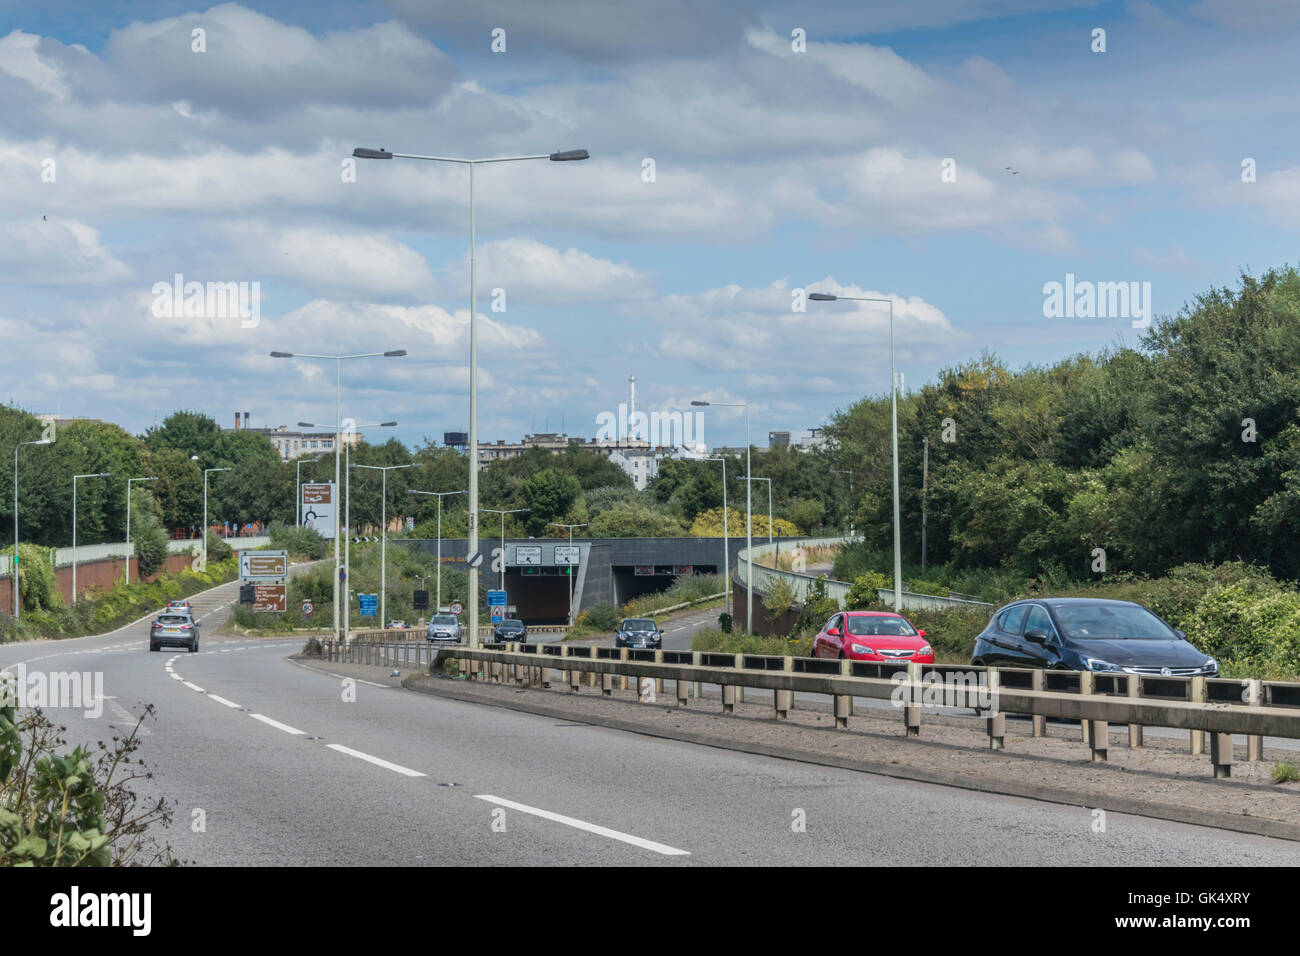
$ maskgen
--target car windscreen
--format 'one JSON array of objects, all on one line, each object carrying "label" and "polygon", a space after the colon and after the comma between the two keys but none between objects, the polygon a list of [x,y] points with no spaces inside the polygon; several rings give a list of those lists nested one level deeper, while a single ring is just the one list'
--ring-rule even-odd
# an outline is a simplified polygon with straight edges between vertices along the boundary
[{"label": "car windscreen", "polygon": [[859,636],[879,635],[884,636],[915,636],[917,632],[906,620],[900,617],[862,617],[850,616],[848,620],[848,631],[850,635]]},{"label": "car windscreen", "polygon": [[450,625],[455,626],[458,622],[458,618],[451,615],[435,615],[430,622],[431,624],[446,625]]},{"label": "car windscreen", "polygon": [[624,622],[624,630],[655,630],[655,625],[653,621],[648,619],[629,619]]},{"label": "car windscreen", "polygon": [[515,628],[519,628],[523,627],[523,621],[516,619],[505,619],[501,621],[499,626]]},{"label": "car windscreen", "polygon": [[169,626],[174,626],[189,623],[191,619],[187,616],[183,615],[163,615],[158,618],[158,623]]},{"label": "car windscreen", "polygon": [[1155,615],[1147,609],[1138,606],[1071,604],[1067,605],[1053,605],[1053,610],[1067,637],[1077,640],[1173,640],[1178,636]]}]

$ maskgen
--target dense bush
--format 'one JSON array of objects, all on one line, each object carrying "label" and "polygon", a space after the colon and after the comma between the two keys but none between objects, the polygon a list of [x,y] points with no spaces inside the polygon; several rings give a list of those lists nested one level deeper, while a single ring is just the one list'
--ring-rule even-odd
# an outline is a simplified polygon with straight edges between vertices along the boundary
[{"label": "dense bush", "polygon": [[[25,543],[19,543],[19,591],[23,612],[60,608],[63,604],[55,575],[52,558],[54,553],[53,549]],[[12,545],[2,552],[12,559],[13,549]]]},{"label": "dense bush", "polygon": [[272,549],[287,551],[290,555],[310,560],[317,560],[325,557],[327,542],[314,528],[302,527],[275,522],[268,527],[267,531]]},{"label": "dense bush", "polygon": [[845,601],[845,610],[879,609],[884,606],[879,597],[878,591],[882,588],[892,588],[892,584],[882,572],[870,571],[856,577],[852,583]]}]

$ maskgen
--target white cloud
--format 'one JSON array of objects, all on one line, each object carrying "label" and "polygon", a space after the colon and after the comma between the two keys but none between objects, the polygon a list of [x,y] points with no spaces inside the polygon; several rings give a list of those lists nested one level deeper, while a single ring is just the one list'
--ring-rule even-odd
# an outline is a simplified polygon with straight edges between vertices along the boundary
[{"label": "white cloud", "polygon": [[0,223],[0,281],[29,285],[78,285],[115,282],[127,278],[130,270],[102,244],[99,233],[89,225],[73,220],[36,218]]},{"label": "white cloud", "polygon": [[[617,263],[596,257],[572,247],[562,251],[527,236],[480,243],[477,248],[479,293],[484,295],[496,286],[505,289],[507,308],[510,302],[545,304],[574,304],[613,303],[646,298],[653,294],[653,283],[647,274],[625,262]],[[464,261],[449,266],[450,283],[459,297],[468,293],[468,267]]]}]

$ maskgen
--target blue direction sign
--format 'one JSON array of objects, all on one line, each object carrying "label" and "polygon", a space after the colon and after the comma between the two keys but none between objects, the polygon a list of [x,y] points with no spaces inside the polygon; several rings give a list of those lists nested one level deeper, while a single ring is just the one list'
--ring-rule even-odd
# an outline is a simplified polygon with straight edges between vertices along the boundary
[{"label": "blue direction sign", "polygon": [[378,594],[360,594],[358,597],[360,614],[364,617],[373,617],[377,615],[378,609]]},{"label": "blue direction sign", "polygon": [[487,592],[488,603],[490,618],[493,623],[499,622],[505,618],[506,614],[506,590],[490,589]]}]

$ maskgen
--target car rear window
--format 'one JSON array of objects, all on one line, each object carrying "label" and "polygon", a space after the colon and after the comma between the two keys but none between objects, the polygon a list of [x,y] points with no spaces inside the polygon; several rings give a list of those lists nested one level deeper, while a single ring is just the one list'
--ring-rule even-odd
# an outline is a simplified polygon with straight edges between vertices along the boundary
[{"label": "car rear window", "polygon": [[906,619],[899,617],[882,616],[882,617],[871,616],[865,617],[849,616],[847,625],[849,634],[856,636],[878,635],[883,636],[915,636],[917,632]]},{"label": "car rear window", "polygon": [[191,622],[190,618],[185,615],[163,615],[158,618],[160,624],[172,626]]},{"label": "car rear window", "polygon": [[1067,637],[1079,640],[1173,640],[1178,636],[1154,614],[1145,608],[1138,606],[1112,605],[1063,605],[1053,605],[1055,614]]}]

